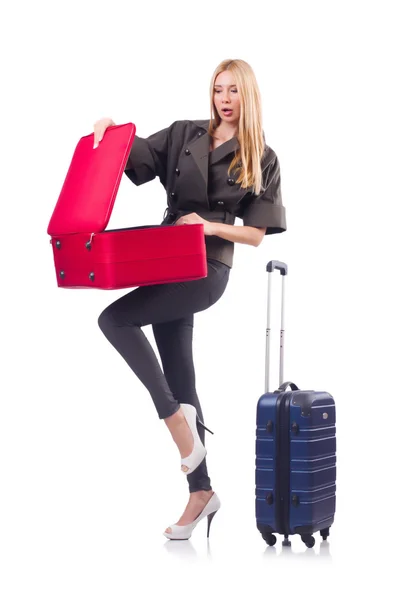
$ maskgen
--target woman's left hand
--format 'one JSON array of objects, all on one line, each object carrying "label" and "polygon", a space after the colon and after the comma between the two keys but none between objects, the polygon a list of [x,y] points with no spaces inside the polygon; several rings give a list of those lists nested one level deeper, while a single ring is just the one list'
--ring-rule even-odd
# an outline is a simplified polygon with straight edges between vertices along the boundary
[{"label": "woman's left hand", "polygon": [[213,222],[208,221],[201,217],[196,213],[191,213],[180,217],[175,223],[175,225],[193,224],[197,224],[202,223],[204,226],[204,235],[213,235]]}]

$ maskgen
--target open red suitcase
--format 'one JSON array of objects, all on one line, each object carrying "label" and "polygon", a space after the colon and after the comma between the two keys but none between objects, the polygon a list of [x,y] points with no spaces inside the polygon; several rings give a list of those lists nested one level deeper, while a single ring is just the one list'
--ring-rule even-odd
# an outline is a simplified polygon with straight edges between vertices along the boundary
[{"label": "open red suitcase", "polygon": [[187,226],[153,225],[106,230],[126,163],[133,143],[136,129],[133,122],[108,128],[98,147],[93,149],[94,133],[83,137],[78,142],[59,197],[48,226],[47,231],[51,238],[58,287],[113,289],[200,279],[207,276],[206,250],[203,224],[192,224]]}]

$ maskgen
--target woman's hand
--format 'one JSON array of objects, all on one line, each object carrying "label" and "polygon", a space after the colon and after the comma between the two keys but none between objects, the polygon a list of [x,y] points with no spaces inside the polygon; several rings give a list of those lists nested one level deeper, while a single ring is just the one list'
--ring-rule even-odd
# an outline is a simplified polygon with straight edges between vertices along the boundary
[{"label": "woman's hand", "polygon": [[206,220],[201,217],[196,213],[190,213],[179,218],[174,224],[176,225],[193,224],[197,224],[202,223],[204,226],[204,235],[214,235],[214,224],[211,222]]},{"label": "woman's hand", "polygon": [[95,149],[98,145],[99,143],[102,139],[105,132],[108,127],[116,125],[111,118],[105,118],[98,120],[94,125],[94,144],[93,148]]}]

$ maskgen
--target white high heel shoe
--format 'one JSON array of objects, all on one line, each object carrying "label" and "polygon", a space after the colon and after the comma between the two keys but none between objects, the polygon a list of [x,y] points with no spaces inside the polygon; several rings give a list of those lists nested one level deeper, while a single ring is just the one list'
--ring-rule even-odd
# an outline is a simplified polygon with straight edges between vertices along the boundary
[{"label": "white high heel shoe", "polygon": [[193,472],[201,463],[204,459],[207,453],[205,446],[202,443],[198,434],[196,421],[209,432],[213,434],[198,418],[196,408],[190,404],[180,404],[182,410],[193,436],[193,449],[190,455],[184,458],[181,458],[181,470],[187,475]]},{"label": "white high heel shoe", "polygon": [[209,538],[210,526],[214,516],[219,509],[221,505],[219,498],[214,492],[203,510],[197,518],[191,523],[183,526],[174,524],[170,526],[172,533],[164,532],[164,536],[171,540],[188,540],[191,536],[193,531],[196,526],[203,518],[207,516],[207,538]]}]

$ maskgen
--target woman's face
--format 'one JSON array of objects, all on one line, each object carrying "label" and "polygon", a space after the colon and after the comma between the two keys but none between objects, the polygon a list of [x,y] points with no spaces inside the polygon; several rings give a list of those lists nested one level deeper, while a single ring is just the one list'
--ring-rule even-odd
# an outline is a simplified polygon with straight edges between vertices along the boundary
[{"label": "woman's face", "polygon": [[220,117],[223,121],[231,124],[237,126],[240,116],[240,101],[237,87],[235,84],[234,77],[230,71],[226,70],[218,75],[215,81],[214,88],[214,103],[217,111]]}]

